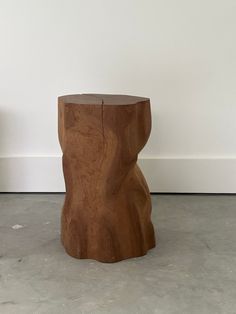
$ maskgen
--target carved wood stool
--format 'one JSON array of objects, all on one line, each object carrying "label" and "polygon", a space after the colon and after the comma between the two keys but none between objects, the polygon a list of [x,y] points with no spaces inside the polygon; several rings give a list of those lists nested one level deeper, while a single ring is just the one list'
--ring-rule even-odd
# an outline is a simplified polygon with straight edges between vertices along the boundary
[{"label": "carved wood stool", "polygon": [[63,167],[66,189],[66,193],[61,220],[61,239],[67,253],[73,257],[93,259],[104,262],[115,262],[125,259],[145,255],[147,251],[155,246],[155,237],[151,217],[151,202],[149,190],[145,179],[136,163],[138,154],[147,142],[151,128],[151,121],[150,102],[148,98],[120,95],[83,94],[58,97],[59,113],[59,139],[63,154]]}]

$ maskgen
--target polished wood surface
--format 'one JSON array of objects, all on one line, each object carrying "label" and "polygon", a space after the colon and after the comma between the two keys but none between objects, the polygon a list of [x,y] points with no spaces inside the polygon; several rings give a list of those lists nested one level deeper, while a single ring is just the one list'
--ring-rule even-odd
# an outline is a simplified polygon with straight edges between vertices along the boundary
[{"label": "polished wood surface", "polygon": [[59,139],[63,154],[63,167],[66,189],[66,194],[61,219],[61,239],[67,253],[75,258],[87,258],[105,262],[114,262],[133,257],[141,256],[156,245],[153,227],[150,217],[151,213],[151,202],[149,190],[145,179],[136,163],[138,154],[147,142],[151,128],[151,120],[150,103],[149,98],[121,95],[83,94],[58,97],[59,115]]}]

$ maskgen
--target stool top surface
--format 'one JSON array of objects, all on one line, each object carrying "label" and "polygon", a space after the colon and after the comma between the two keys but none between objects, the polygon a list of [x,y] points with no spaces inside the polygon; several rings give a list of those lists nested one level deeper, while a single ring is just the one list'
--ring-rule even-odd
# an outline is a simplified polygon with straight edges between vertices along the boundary
[{"label": "stool top surface", "polygon": [[149,98],[135,96],[125,95],[103,94],[75,94],[73,95],[67,95],[58,97],[58,100],[64,102],[62,103],[88,105],[129,105],[136,104],[142,102],[149,102]]}]

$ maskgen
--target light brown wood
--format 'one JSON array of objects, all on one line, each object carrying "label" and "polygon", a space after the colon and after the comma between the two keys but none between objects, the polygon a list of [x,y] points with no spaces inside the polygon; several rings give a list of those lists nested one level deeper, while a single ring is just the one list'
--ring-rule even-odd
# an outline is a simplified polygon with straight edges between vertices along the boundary
[{"label": "light brown wood", "polygon": [[62,96],[58,98],[59,112],[59,139],[63,154],[63,167],[66,189],[66,194],[61,219],[61,239],[67,253],[75,258],[87,258],[105,262],[114,262],[133,257],[141,256],[156,245],[153,227],[150,217],[151,213],[151,202],[149,190],[145,179],[136,163],[138,154],[147,142],[151,128],[151,121],[150,102],[148,98],[121,95],[83,94],[77,95]]}]

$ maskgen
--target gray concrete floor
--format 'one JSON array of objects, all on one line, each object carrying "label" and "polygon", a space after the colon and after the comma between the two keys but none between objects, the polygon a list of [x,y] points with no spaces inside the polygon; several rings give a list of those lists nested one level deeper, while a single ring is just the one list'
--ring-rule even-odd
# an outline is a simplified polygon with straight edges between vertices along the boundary
[{"label": "gray concrete floor", "polygon": [[0,314],[47,313],[51,314],[84,313],[100,313],[181,314],[227,314],[236,313],[236,196],[157,195],[152,197],[153,203],[153,219],[159,244],[144,257],[124,261],[114,264],[105,264],[90,260],[77,260],[65,254],[60,242],[59,217],[64,195],[0,194]]}]

